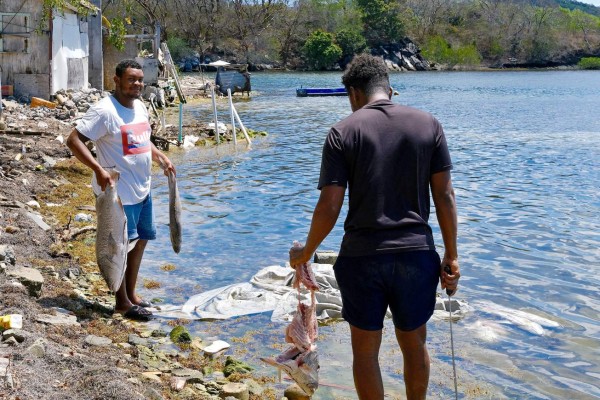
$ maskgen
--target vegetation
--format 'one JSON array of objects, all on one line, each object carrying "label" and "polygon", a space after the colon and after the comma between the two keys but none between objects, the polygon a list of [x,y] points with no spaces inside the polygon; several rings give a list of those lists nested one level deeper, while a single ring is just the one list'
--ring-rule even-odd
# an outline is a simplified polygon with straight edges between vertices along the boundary
[{"label": "vegetation", "polygon": [[438,63],[452,65],[541,65],[578,62],[584,56],[600,56],[600,8],[568,0],[279,0],[123,0],[107,2],[103,11],[108,18],[132,22],[124,25],[128,33],[138,33],[144,28],[160,23],[163,40],[167,40],[175,55],[196,54],[201,57],[214,54],[240,62],[255,64],[273,63],[292,68],[329,68],[368,48],[375,49],[400,43],[408,36]]},{"label": "vegetation", "polygon": [[578,65],[581,69],[598,70],[600,70],[600,57],[585,57],[587,58],[582,58]]}]

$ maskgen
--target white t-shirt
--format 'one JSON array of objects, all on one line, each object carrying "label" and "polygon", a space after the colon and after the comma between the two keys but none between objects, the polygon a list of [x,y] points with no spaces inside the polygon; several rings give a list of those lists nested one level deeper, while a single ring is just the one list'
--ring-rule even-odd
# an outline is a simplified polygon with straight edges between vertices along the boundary
[{"label": "white t-shirt", "polygon": [[[148,119],[148,112],[142,101],[136,99],[132,109],[123,106],[112,96],[108,96],[93,105],[78,123],[76,129],[83,135],[95,142],[99,164],[104,168],[114,168],[121,174],[117,188],[123,205],[130,205],[142,202],[150,192],[152,159],[151,154],[151,129]],[[102,192],[94,176],[92,180],[92,186],[96,196]]]}]

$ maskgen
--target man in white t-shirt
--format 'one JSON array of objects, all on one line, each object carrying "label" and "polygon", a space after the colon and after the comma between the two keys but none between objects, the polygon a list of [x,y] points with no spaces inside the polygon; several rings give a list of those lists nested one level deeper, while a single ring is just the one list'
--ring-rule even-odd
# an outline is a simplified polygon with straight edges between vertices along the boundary
[{"label": "man in white t-shirt", "polygon": [[[156,235],[150,190],[152,161],[159,163],[167,174],[169,170],[175,172],[175,168],[168,158],[150,142],[151,129],[147,110],[140,98],[144,87],[142,66],[134,60],[123,60],[117,66],[114,78],[115,91],[113,95],[104,98],[90,108],[69,136],[67,144],[77,159],[94,171],[92,185],[95,195],[100,194],[109,185],[114,185],[113,179],[106,169],[116,169],[120,174],[117,190],[124,207],[127,218],[127,227],[130,243],[137,240],[132,250],[128,253],[126,273],[120,288],[116,294],[115,312],[121,313],[127,318],[139,320],[150,320],[153,314],[145,308],[153,305],[135,294],[135,290],[138,273],[147,241],[155,239]],[[92,154],[85,144],[89,139],[96,143],[97,160]]]}]

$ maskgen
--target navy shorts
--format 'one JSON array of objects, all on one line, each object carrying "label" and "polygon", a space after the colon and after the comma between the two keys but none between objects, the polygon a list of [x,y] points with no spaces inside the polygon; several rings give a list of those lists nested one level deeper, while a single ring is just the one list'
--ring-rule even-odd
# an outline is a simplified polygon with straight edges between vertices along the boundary
[{"label": "navy shorts", "polygon": [[154,217],[151,193],[141,202],[136,204],[123,206],[127,219],[127,225],[128,237],[130,241],[135,239],[148,240],[154,240],[156,237],[156,229],[154,221]]},{"label": "navy shorts", "polygon": [[438,253],[432,250],[394,253],[355,257],[339,257],[333,267],[342,298],[342,316],[351,325],[364,330],[379,330],[383,328],[383,322],[388,306],[391,310],[395,327],[402,331],[411,331],[426,323],[432,315],[435,307],[437,286],[439,282],[441,262]]}]

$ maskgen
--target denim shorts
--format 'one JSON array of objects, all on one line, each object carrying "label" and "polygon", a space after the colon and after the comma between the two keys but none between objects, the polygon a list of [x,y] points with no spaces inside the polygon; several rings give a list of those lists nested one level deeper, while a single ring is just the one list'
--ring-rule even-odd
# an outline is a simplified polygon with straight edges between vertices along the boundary
[{"label": "denim shorts", "polygon": [[156,227],[154,221],[154,216],[151,193],[141,202],[136,204],[123,206],[127,219],[127,225],[128,237],[130,241],[135,239],[150,240],[156,239]]},{"label": "denim shorts", "polygon": [[379,330],[383,328],[383,322],[389,306],[395,327],[402,331],[411,331],[426,323],[432,315],[436,301],[436,291],[440,275],[440,257],[434,250],[427,250],[354,257],[339,257],[333,267],[342,297],[342,316],[351,325],[364,330]]}]

